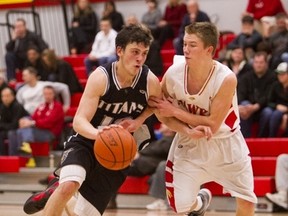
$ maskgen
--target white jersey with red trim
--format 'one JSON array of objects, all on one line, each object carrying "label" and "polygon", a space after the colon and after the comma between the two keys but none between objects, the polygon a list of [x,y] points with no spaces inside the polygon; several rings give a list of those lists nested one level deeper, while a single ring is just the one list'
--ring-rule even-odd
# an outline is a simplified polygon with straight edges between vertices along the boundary
[{"label": "white jersey with red trim", "polygon": [[[214,65],[210,72],[208,77],[201,89],[198,93],[192,95],[188,93],[187,88],[187,65],[184,63],[176,63],[171,66],[167,71],[165,75],[166,79],[165,83],[167,90],[168,94],[173,98],[173,103],[193,114],[198,115],[209,116],[211,106],[211,102],[218,92],[224,80],[229,74],[233,73],[228,67],[214,60]],[[236,89],[235,91],[230,109],[223,121],[218,131],[214,134],[212,138],[222,138],[231,136],[234,132],[240,129],[239,125],[240,121],[237,98]]]}]

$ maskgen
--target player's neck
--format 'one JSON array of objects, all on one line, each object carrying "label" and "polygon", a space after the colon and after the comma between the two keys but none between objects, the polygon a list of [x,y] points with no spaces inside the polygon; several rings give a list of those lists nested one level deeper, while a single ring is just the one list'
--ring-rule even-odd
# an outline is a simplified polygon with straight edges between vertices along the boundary
[{"label": "player's neck", "polygon": [[207,62],[208,61],[200,61],[194,64],[193,63],[189,64],[188,65],[188,72],[189,76],[198,77],[207,77],[207,76],[211,71],[214,65],[214,62],[212,58],[211,61]]}]

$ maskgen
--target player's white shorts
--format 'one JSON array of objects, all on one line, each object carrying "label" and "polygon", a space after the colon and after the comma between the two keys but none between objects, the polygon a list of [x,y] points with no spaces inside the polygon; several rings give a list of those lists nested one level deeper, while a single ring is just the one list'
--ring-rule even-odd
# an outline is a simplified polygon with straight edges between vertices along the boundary
[{"label": "player's white shorts", "polygon": [[234,197],[238,197],[257,204],[257,198],[254,192],[254,186],[253,173],[251,163],[251,159],[249,155],[249,150],[240,130],[232,136],[227,138],[222,138],[212,139],[208,141],[205,139],[194,140],[190,139],[188,143],[178,143],[176,137],[170,149],[166,170],[166,179],[167,195],[170,205],[177,212],[186,212],[190,210],[196,198],[202,184],[213,181],[223,186],[223,191],[229,193]]}]

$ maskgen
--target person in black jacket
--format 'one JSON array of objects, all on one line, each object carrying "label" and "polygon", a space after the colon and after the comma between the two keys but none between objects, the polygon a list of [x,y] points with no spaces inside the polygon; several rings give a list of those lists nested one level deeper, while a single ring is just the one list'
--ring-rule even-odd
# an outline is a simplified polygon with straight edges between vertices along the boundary
[{"label": "person in black jacket", "polygon": [[14,25],[14,30],[12,33],[12,40],[7,43],[6,46],[7,54],[6,52],[5,58],[7,70],[7,77],[8,81],[15,80],[16,74],[16,70],[19,69],[23,69],[24,67],[25,62],[27,58],[27,51],[30,46],[36,46],[39,50],[41,52],[48,47],[47,43],[38,35],[28,30],[26,26],[26,22],[24,19],[20,18],[18,19],[17,19]]},{"label": "person in black jacket", "polygon": [[76,75],[71,65],[67,62],[57,57],[54,51],[55,50],[47,49],[43,51],[42,56],[42,60],[44,63],[44,70],[46,70],[45,74],[48,74],[47,80],[49,81],[58,82],[64,83],[68,85],[70,93],[72,94],[78,92],[82,92],[83,90],[82,86],[78,80]]},{"label": "person in black jacket", "polygon": [[15,92],[12,88],[8,87],[6,87],[1,91],[1,96],[2,104],[0,104],[0,155],[2,155],[6,154],[4,143],[5,139],[7,139],[7,135],[9,130],[14,130],[18,128],[18,123],[19,119],[25,116],[29,116],[28,112],[26,111],[22,105],[18,103],[15,97]]},{"label": "person in black jacket", "polygon": [[271,86],[271,91],[268,97],[268,104],[263,110],[261,117],[259,121],[260,127],[263,130],[259,131],[259,137],[277,137],[280,128],[283,121],[283,129],[285,130],[287,127],[288,103],[288,63],[284,62],[280,63],[275,71],[277,75],[278,80],[274,82]]},{"label": "person in black jacket", "polygon": [[260,42],[262,42],[262,36],[254,27],[254,18],[248,15],[241,18],[241,32],[237,35],[235,39],[230,42],[227,46],[227,50],[233,49],[233,47],[238,46],[239,46],[244,50],[246,58],[249,60],[253,56],[256,51],[258,51],[258,47],[257,47]]},{"label": "person in black jacket", "polygon": [[122,29],[125,23],[124,24],[124,20],[122,14],[116,10],[115,2],[113,1],[106,1],[105,4],[103,14],[103,18],[106,18],[110,19],[112,24],[112,28],[118,32]]},{"label": "person in black jacket", "polygon": [[96,14],[93,10],[90,4],[89,0],[78,0],[74,11],[74,15],[72,21],[72,25],[70,35],[70,50],[71,54],[88,53],[94,40],[94,38],[99,29],[99,23],[98,18]]},{"label": "person in black jacket", "polygon": [[[242,133],[245,138],[251,137],[252,133],[252,127],[253,123],[259,121],[260,116],[263,108],[267,105],[268,97],[271,88],[271,84],[276,80],[276,74],[269,70],[268,65],[268,60],[266,52],[257,52],[253,59],[253,69],[245,74],[239,81],[237,89],[237,93],[239,106],[239,112],[241,120],[240,124]],[[261,125],[258,126],[261,127]],[[258,130],[261,131],[261,129]]]},{"label": "person in black jacket", "polygon": [[23,68],[32,67],[36,69],[38,74],[37,75],[39,80],[46,81],[48,80],[48,75],[49,75],[45,69],[44,71],[44,64],[41,58],[41,54],[37,47],[33,46],[32,45],[29,49],[28,47],[27,55],[27,59],[25,63],[25,67]]}]

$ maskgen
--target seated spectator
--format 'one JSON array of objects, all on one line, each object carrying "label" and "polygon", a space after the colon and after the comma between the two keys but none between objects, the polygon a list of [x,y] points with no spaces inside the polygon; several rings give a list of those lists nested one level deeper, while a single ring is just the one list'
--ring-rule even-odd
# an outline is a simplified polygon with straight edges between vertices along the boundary
[{"label": "seated spectator", "polygon": [[247,5],[246,10],[243,14],[244,16],[247,15],[251,16],[255,19],[256,23],[255,22],[255,27],[261,34],[262,32],[262,30],[261,19],[265,17],[272,17],[279,13],[284,12],[285,14],[285,10],[281,1],[282,0],[260,0],[262,1],[256,0],[249,0]]},{"label": "seated spectator", "polygon": [[41,52],[48,47],[47,43],[38,35],[34,33],[27,29],[25,20],[21,18],[20,18],[16,20],[12,34],[12,40],[7,43],[6,46],[7,54],[6,52],[5,58],[7,70],[7,77],[8,81],[14,81],[16,78],[16,70],[22,70],[27,59],[27,51],[30,46],[36,46],[39,50]]},{"label": "seated spectator", "polygon": [[30,66],[35,68],[37,70],[38,74],[38,79],[44,81],[46,81],[48,78],[48,74],[46,70],[44,70],[44,64],[41,58],[41,54],[37,47],[33,46],[31,47],[29,47],[27,51],[27,59],[25,63],[25,68]]},{"label": "seated spectator", "polygon": [[[27,154],[33,154],[29,142],[51,142],[59,137],[62,131],[64,123],[64,114],[62,104],[56,100],[56,94],[54,89],[52,86],[46,85],[43,89],[44,103],[40,104],[30,118],[24,117],[19,120],[19,129],[15,130],[10,130],[8,133],[10,155],[18,155],[19,150]],[[35,161],[32,156],[29,160],[25,166],[31,167],[35,167]]]},{"label": "seated spectator", "polygon": [[128,16],[125,21],[125,24],[126,26],[139,24],[139,22],[135,14],[132,14],[128,15]]},{"label": "seated spectator", "polygon": [[[242,133],[245,138],[251,137],[252,133],[252,126],[254,122],[258,122],[263,108],[267,106],[268,96],[271,88],[271,84],[276,80],[276,76],[273,72],[269,70],[268,64],[267,53],[263,52],[259,52],[255,54],[253,59],[252,70],[247,73],[239,80],[237,88],[237,94],[238,98],[240,119],[241,119],[240,124]],[[263,130],[260,127],[259,131]],[[264,125],[259,125],[261,127]]]},{"label": "seated spectator", "polygon": [[47,79],[48,81],[64,83],[65,84],[69,87],[70,94],[76,93],[79,92],[83,92],[83,89],[77,77],[75,72],[70,64],[57,56],[56,55],[54,51],[55,50],[47,49],[42,52],[42,61],[44,64],[44,68],[45,74],[49,75],[48,76]]},{"label": "seated spectator", "polygon": [[154,35],[153,35],[156,40],[158,40],[160,47],[162,47],[166,40],[170,38],[170,39],[174,39],[177,36],[184,16],[187,12],[186,5],[179,0],[169,0],[165,8],[165,11],[163,16],[159,23],[157,28],[154,32]]},{"label": "seated spectator", "polygon": [[70,106],[70,94],[69,89],[67,85],[63,83],[46,81],[39,81],[37,77],[38,74],[35,68],[31,67],[29,67],[24,69],[22,75],[24,83],[24,85],[20,87],[16,94],[16,98],[18,102],[24,106],[25,110],[27,110],[30,115],[35,112],[36,108],[41,104],[44,102],[43,89],[47,85],[51,86],[55,89],[57,97],[58,96],[60,96],[63,103],[64,112],[66,112]]},{"label": "seated spectator", "polygon": [[141,23],[145,24],[151,31],[152,34],[155,38],[155,32],[157,28],[158,24],[162,18],[162,13],[158,6],[157,0],[146,0],[146,4],[148,8],[147,12],[144,13],[141,19]]},{"label": "seated spectator", "polygon": [[[288,121],[284,117],[288,112],[288,90],[287,92],[288,86],[288,63],[284,62],[278,65],[276,72],[278,80],[273,83],[271,87],[271,91],[269,95],[267,105],[262,112],[259,120],[259,124],[264,126],[260,127],[263,131],[259,131],[259,137],[277,137],[281,124],[284,120]],[[286,126],[287,128],[287,123]]]},{"label": "seated spectator", "polygon": [[198,0],[190,0],[186,3],[187,5],[187,12],[184,16],[182,20],[181,26],[180,26],[178,35],[173,41],[174,47],[177,55],[183,55],[183,39],[185,30],[185,26],[186,26],[194,22],[210,22],[210,19],[208,15],[204,12],[199,9],[199,7]]},{"label": "seated spectator", "polygon": [[[6,76],[2,73],[0,73],[0,96],[2,91],[2,90],[7,87],[8,87],[7,81],[6,80]],[[0,106],[2,102],[1,98],[0,97]]]},{"label": "seated spectator", "polygon": [[238,46],[234,46],[236,47],[233,47],[230,53],[230,55],[228,59],[226,59],[226,64],[236,75],[238,80],[242,77],[247,73],[252,70],[252,68],[248,61],[246,59],[244,54],[244,50],[240,47]]},{"label": "seated spectator", "polygon": [[241,31],[236,37],[236,38],[227,45],[227,50],[231,49],[236,46],[239,46],[244,50],[246,58],[248,59],[252,58],[257,49],[258,44],[262,41],[262,36],[254,27],[254,22],[253,17],[249,16],[243,16],[241,20]]},{"label": "seated spectator", "polygon": [[8,154],[7,153],[4,145],[4,141],[9,137],[7,136],[9,130],[14,130],[18,128],[18,123],[19,119],[25,116],[29,116],[28,112],[25,110],[23,106],[18,103],[15,97],[15,90],[9,87],[5,87],[1,92],[1,98],[2,104],[0,104],[0,155]]},{"label": "seated spectator", "polygon": [[70,50],[71,54],[88,53],[90,49],[96,34],[98,31],[99,27],[98,18],[96,14],[93,10],[90,4],[90,0],[77,0],[72,21],[72,25],[70,35]]},{"label": "seated spectator", "polygon": [[148,194],[153,197],[157,199],[145,207],[149,210],[167,210],[170,208],[167,199],[166,191],[165,182],[166,160],[162,160],[158,165],[155,172],[153,174],[150,178],[149,180],[150,186]]},{"label": "seated spectator", "polygon": [[282,61],[281,56],[282,58],[282,54],[286,52],[288,48],[288,24],[287,26],[286,21],[288,18],[287,14],[281,13],[276,15],[276,27],[275,32],[273,32],[269,38],[265,39],[268,40],[269,46],[271,50],[271,58],[269,64],[270,68],[274,70]]},{"label": "seated spectator", "polygon": [[271,202],[276,205],[287,210],[288,210],[288,202],[287,198],[288,194],[287,195],[288,189],[288,154],[285,153],[281,154],[277,157],[276,167],[275,178],[276,188],[277,192],[272,194],[270,193],[266,193],[265,197]]},{"label": "seated spectator", "polygon": [[121,30],[124,25],[124,20],[122,14],[116,10],[116,7],[115,2],[110,0],[111,1],[106,1],[104,6],[104,10],[102,16],[102,18],[111,20],[111,24],[113,29],[118,32]]},{"label": "seated spectator", "polygon": [[100,22],[100,30],[96,35],[95,39],[92,46],[92,49],[88,56],[84,59],[84,63],[86,68],[87,75],[88,75],[92,72],[94,67],[98,67],[99,65],[103,65],[117,60],[115,43],[115,39],[117,35],[117,32],[112,28],[110,20],[106,18],[103,18]]},{"label": "seated spectator", "polygon": [[148,51],[147,57],[145,63],[156,76],[161,77],[161,76],[164,72],[164,66],[161,54],[161,49],[159,44],[158,41],[154,40],[153,40],[150,46],[149,53]]}]

